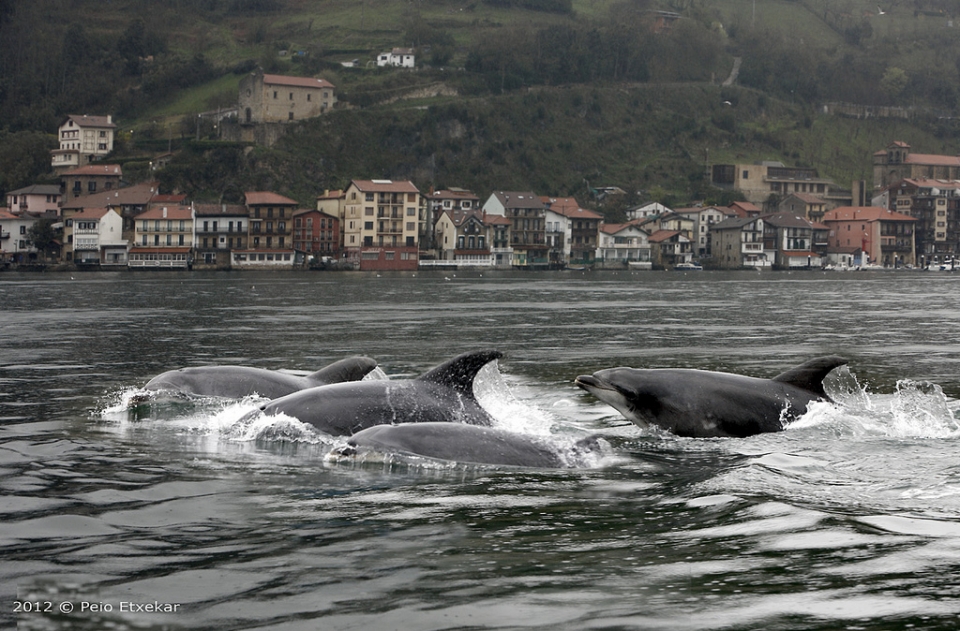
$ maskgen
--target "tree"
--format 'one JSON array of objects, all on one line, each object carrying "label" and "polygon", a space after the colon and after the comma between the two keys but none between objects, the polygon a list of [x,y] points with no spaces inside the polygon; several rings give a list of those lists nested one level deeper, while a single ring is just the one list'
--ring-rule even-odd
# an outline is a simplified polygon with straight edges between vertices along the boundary
[{"label": "tree", "polygon": [[55,253],[57,249],[56,233],[53,227],[53,219],[42,218],[37,220],[28,230],[26,236],[26,240],[31,246],[35,247],[45,260],[51,254]]}]

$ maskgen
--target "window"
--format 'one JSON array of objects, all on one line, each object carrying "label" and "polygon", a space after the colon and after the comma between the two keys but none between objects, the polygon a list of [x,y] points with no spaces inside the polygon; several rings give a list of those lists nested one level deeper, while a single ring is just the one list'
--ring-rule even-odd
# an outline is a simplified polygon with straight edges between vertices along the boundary
[{"label": "window", "polygon": [[742,179],[748,179],[749,177],[749,171],[747,170],[743,170],[742,175]]},{"label": "window", "polygon": [[413,217],[416,216],[417,212],[415,207],[408,207],[406,212],[407,216]]},{"label": "window", "polygon": [[374,208],[372,207],[365,207],[364,212],[365,216],[373,216],[374,214]]},{"label": "window", "polygon": [[289,94],[289,100],[291,100],[291,102],[294,98],[294,94],[295,93],[291,92]]},{"label": "window", "polygon": [[368,221],[364,223],[364,229],[367,230],[373,230],[374,226],[374,222],[370,221]]},{"label": "window", "polygon": [[92,193],[96,191],[97,187],[95,181],[91,181],[89,182],[88,183],[88,192]]},{"label": "window", "polygon": [[277,91],[273,91],[273,98],[276,99],[278,98],[278,93]]}]

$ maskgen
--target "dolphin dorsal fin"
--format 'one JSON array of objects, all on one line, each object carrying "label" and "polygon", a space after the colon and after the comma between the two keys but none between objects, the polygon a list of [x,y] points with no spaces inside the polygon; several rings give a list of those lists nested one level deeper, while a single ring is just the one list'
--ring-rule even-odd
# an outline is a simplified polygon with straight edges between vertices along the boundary
[{"label": "dolphin dorsal fin", "polygon": [[465,396],[474,397],[473,383],[478,371],[491,361],[501,358],[503,354],[496,350],[485,350],[460,355],[440,365],[422,375],[417,379],[451,387]]},{"label": "dolphin dorsal fin", "polygon": [[353,356],[333,363],[307,376],[307,379],[325,384],[331,384],[354,381],[358,381],[378,366],[376,360],[363,356]]},{"label": "dolphin dorsal fin", "polygon": [[823,387],[823,380],[829,372],[838,367],[847,364],[847,360],[837,356],[825,356],[812,359],[773,378],[774,381],[791,385],[815,393],[819,396],[828,399]]}]

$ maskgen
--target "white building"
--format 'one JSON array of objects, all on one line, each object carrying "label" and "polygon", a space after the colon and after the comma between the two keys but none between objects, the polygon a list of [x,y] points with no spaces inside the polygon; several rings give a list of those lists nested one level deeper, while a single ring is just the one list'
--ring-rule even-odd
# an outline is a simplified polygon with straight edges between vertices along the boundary
[{"label": "white building", "polygon": [[102,208],[85,208],[66,220],[64,234],[70,245],[73,252],[73,263],[80,265],[112,265],[127,266],[127,261],[128,242],[122,237],[123,219],[114,209]]},{"label": "white building", "polygon": [[37,220],[37,216],[30,214],[15,214],[4,208],[0,208],[0,263],[4,264],[13,263],[27,263],[35,261],[37,257],[37,250],[28,242],[28,233],[31,227]]},{"label": "white building", "polygon": [[385,52],[380,54],[377,59],[377,63],[378,67],[392,66],[396,67],[411,68],[415,68],[415,57],[414,50],[409,48],[395,48],[389,52]]},{"label": "white building", "polygon": [[651,259],[651,250],[648,233],[632,223],[623,223],[619,224],[601,224],[599,246],[597,250],[597,263],[602,267],[625,267],[632,263],[637,266],[650,268]]},{"label": "white building", "polygon": [[112,116],[69,115],[61,124],[58,129],[59,148],[51,151],[51,167],[59,172],[80,167],[100,159],[113,151],[116,125],[112,121]]}]

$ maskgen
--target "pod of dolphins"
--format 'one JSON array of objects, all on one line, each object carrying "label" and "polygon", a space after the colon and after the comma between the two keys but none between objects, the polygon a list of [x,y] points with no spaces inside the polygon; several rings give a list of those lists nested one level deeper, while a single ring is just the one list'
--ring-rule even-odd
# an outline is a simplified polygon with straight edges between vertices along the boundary
[{"label": "pod of dolphins", "polygon": [[[410,455],[469,464],[548,468],[575,466],[552,446],[539,438],[493,427],[494,420],[478,401],[473,382],[483,366],[503,356],[498,350],[482,350],[459,355],[413,379],[363,380],[377,365],[376,360],[360,356],[343,359],[303,378],[278,371],[239,366],[212,366],[171,370],[152,379],[143,387],[151,396],[243,398],[254,394],[271,399],[249,415],[287,415],[332,436],[346,437],[346,445],[335,452],[340,458],[369,453]],[[806,412],[810,401],[830,401],[823,388],[823,379],[833,370],[848,363],[838,356],[816,357],[771,379],[692,369],[662,369],[612,368],[577,377],[575,383],[640,427],[654,426],[684,437],[741,437],[780,430]],[[575,443],[573,452],[589,452],[598,448],[597,439],[589,437]]]}]

